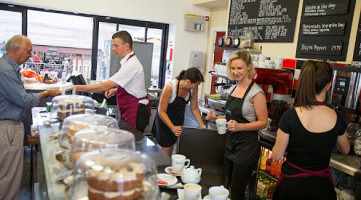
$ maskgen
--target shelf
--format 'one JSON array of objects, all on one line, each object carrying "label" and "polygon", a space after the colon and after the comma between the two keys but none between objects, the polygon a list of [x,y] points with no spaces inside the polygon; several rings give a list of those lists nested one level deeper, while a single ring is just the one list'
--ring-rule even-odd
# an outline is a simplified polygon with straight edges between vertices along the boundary
[{"label": "shelf", "polygon": [[279,179],[271,175],[260,169],[259,170],[259,174],[265,175],[266,177],[272,180],[277,182],[278,180]]}]

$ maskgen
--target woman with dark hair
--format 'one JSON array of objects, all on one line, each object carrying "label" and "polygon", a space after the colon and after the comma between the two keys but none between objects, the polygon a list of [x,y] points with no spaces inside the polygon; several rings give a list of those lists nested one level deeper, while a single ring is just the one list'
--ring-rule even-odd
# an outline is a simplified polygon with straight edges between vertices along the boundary
[{"label": "woman with dark hair", "polygon": [[205,80],[204,79],[202,74],[197,68],[193,67],[186,70],[182,70],[179,75],[175,80],[169,82],[165,87],[162,92],[160,99],[158,111],[155,117],[155,122],[152,131],[156,137],[159,145],[160,145],[163,152],[164,152],[171,157],[173,149],[178,136],[182,134],[182,128],[179,126],[182,126],[184,122],[185,105],[190,101],[190,105],[191,111],[193,115],[198,123],[200,127],[205,128],[205,125],[202,119],[198,105],[198,85]]},{"label": "woman with dark hair", "polygon": [[[238,81],[235,87],[228,97],[225,105],[226,111],[226,116],[228,123],[228,127],[225,154],[225,169],[229,179],[228,183],[231,188],[231,200],[237,200],[245,199],[245,191],[251,179],[252,171],[255,170],[258,162],[260,148],[259,143],[258,130],[266,128],[268,120],[266,99],[263,90],[253,81],[254,73],[254,69],[251,56],[249,52],[245,50],[239,50],[232,53],[227,64],[227,70],[229,79]],[[216,119],[216,114],[210,110],[206,119],[212,121]]]},{"label": "woman with dark hair", "polygon": [[332,68],[327,62],[309,61],[303,63],[298,83],[295,99],[294,108],[285,112],[279,121],[276,142],[273,148],[272,158],[278,161],[283,157],[287,147],[287,160],[282,166],[282,172],[277,184],[277,187],[274,193],[274,199],[279,199],[286,200],[290,199],[295,200],[300,199],[317,200],[328,199],[326,200],[336,199],[336,194],[334,189],[333,180],[329,165],[330,158],[332,150],[336,143],[339,152],[346,154],[350,151],[350,146],[345,131],[347,126],[344,120],[339,113],[324,104],[324,98],[331,86],[333,74]]}]

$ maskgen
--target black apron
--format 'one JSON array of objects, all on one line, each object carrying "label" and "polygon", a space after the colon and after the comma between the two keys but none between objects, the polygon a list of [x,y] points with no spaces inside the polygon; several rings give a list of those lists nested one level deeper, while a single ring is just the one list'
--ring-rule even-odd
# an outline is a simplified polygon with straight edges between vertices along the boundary
[{"label": "black apron", "polygon": [[[189,98],[187,101],[182,97],[178,96],[179,89],[179,85],[180,81],[178,81],[177,87],[176,96],[173,102],[169,104],[166,112],[168,116],[172,123],[176,126],[182,126],[184,122],[184,118],[185,108],[191,98],[191,93],[190,91]],[[177,138],[167,125],[163,123],[162,119],[159,116],[158,111],[157,111],[152,129],[152,133],[156,136],[158,144],[163,147],[169,147],[173,145],[177,140]]]},{"label": "black apron", "polygon": [[[225,155],[228,160],[235,162],[240,163],[244,165],[254,165],[257,161],[259,149],[258,146],[258,131],[241,131],[235,132],[227,131],[227,135]],[[244,100],[245,100],[247,95],[254,84],[254,79],[248,87],[243,97],[244,98],[239,98],[231,96],[235,88],[234,88],[229,96],[228,96],[226,104],[225,103],[227,121],[231,120],[235,120],[239,123],[251,123],[245,118],[244,118],[242,113]]]}]

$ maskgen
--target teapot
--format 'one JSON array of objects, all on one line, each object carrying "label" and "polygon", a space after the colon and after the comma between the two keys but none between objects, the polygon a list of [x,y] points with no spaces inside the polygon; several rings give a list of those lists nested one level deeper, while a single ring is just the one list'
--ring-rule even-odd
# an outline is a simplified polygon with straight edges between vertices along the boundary
[{"label": "teapot", "polygon": [[183,183],[199,183],[201,178],[202,169],[201,168],[195,169],[194,166],[190,166],[190,167],[183,170],[181,175],[181,179]]}]

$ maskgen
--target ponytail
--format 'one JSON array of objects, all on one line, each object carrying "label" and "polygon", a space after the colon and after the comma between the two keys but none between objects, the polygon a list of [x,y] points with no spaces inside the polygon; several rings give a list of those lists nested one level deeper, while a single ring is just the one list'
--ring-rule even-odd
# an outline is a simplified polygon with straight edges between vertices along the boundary
[{"label": "ponytail", "polygon": [[306,106],[304,107],[309,108],[315,103],[316,99],[316,95],[320,94],[327,84],[332,81],[332,67],[328,63],[316,61],[308,60],[303,63],[297,86],[296,94],[295,96],[294,107]]}]

